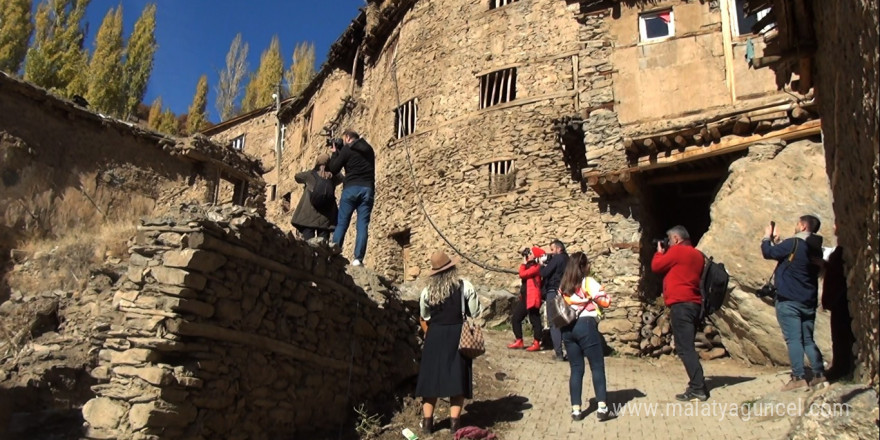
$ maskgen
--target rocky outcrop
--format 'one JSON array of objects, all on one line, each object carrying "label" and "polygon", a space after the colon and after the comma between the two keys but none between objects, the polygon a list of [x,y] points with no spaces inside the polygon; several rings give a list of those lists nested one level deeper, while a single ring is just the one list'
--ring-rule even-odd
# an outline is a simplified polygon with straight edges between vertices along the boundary
[{"label": "rocky outcrop", "polygon": [[874,390],[863,385],[838,385],[834,384],[817,392],[809,398],[803,406],[804,414],[796,420],[788,436],[789,440],[837,439],[843,440],[870,439],[880,438],[880,429],[878,429],[878,418],[880,414],[878,407],[878,395]]},{"label": "rocky outcrop", "polygon": [[[831,206],[830,186],[826,177],[822,144],[804,140],[789,144],[776,154],[782,146],[768,145],[752,147],[750,155],[733,163],[730,168],[730,174],[719,190],[711,209],[711,226],[699,243],[701,250],[726,265],[731,277],[732,290],[726,303],[712,319],[722,337],[724,345],[733,357],[760,364],[789,365],[787,351],[776,319],[773,305],[754,296],[772,272],[775,262],[763,260],[759,249],[764,228],[771,219],[775,221],[783,236],[790,235],[799,216],[805,214],[815,214],[824,222],[819,234],[825,236],[825,246],[832,246],[836,242],[833,233],[834,217]],[[820,310],[817,315],[815,338],[826,359],[830,355],[829,313]]]}]

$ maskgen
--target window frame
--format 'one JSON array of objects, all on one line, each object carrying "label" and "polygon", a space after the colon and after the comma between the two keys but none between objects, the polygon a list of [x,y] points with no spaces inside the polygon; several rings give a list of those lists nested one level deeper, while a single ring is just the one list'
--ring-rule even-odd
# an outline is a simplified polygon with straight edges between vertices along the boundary
[{"label": "window frame", "polygon": [[[674,8],[667,8],[639,13],[638,18],[638,25],[639,29],[640,43],[650,43],[663,41],[671,38],[675,36],[675,25]],[[647,35],[647,28],[646,19],[656,18],[668,11],[670,19],[668,24],[669,34],[662,36],[649,38]]]},{"label": "window frame", "polygon": [[[769,26],[755,33],[750,30],[746,33],[740,33],[739,11],[740,9],[738,3],[742,4],[743,0],[727,0],[728,2],[732,25],[731,28],[734,38],[739,37],[745,37],[761,35],[768,30]],[[756,22],[761,20],[763,18],[771,11],[769,7],[755,13],[757,19]],[[744,11],[742,16],[746,17]]]},{"label": "window frame", "polygon": [[401,139],[416,132],[418,128],[418,118],[419,102],[417,97],[409,100],[397,107],[394,111],[394,127],[396,139]]},{"label": "window frame", "polygon": [[[479,109],[482,110],[515,101],[517,97],[517,91],[518,67],[508,67],[489,72],[478,76],[479,86]],[[496,103],[495,99],[497,91],[501,91]]]},{"label": "window frame", "polygon": [[[519,0],[489,0],[489,10],[495,10],[503,8],[512,4],[521,1]],[[501,3],[504,2],[503,4],[498,4]]]},{"label": "window frame", "polygon": [[[230,147],[235,151],[244,152],[245,143],[246,139],[246,134],[242,134],[235,137],[230,141]],[[237,144],[240,147],[236,147]]]},{"label": "window frame", "polygon": [[[516,190],[516,177],[517,171],[516,164],[516,160],[511,158],[492,160],[482,165],[486,168],[488,177],[488,195],[494,195],[505,194]],[[500,179],[505,179],[507,184],[503,190],[498,189]]]}]

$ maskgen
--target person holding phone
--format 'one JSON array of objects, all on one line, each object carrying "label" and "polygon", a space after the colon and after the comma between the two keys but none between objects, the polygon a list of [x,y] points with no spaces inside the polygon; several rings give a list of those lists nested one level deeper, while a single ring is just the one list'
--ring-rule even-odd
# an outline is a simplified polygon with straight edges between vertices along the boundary
[{"label": "person holding phone", "polygon": [[[820,220],[812,215],[804,215],[799,218],[795,226],[795,235],[785,240],[780,240],[775,223],[771,222],[766,229],[761,244],[762,255],[765,259],[777,261],[774,277],[777,291],[775,308],[778,322],[786,344],[792,369],[790,381],[783,386],[782,391],[789,391],[822,384],[826,382],[822,355],[813,338],[818,297],[818,279],[822,264],[822,237],[816,234],[821,226]],[[805,354],[809,362],[813,377],[807,381],[804,360]]]}]

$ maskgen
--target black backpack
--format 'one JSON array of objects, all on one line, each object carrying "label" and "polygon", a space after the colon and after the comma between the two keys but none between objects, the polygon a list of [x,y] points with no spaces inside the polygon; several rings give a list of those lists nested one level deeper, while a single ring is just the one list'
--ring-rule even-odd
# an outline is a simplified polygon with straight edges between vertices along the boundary
[{"label": "black backpack", "polygon": [[332,180],[321,177],[318,172],[314,172],[314,185],[311,190],[309,195],[312,206],[319,210],[328,208],[335,205],[335,189]]},{"label": "black backpack", "polygon": [[726,298],[728,290],[729,276],[723,263],[719,263],[714,261],[713,257],[708,257],[703,253],[704,261],[704,267],[701,276],[700,285],[700,289],[702,300],[702,308],[701,319],[704,319],[712,314],[722,306]]}]

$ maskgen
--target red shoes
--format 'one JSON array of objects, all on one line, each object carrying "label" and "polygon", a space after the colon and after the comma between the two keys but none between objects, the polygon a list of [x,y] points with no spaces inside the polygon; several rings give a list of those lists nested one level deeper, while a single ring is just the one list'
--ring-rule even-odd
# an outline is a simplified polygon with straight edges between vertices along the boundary
[{"label": "red shoes", "polygon": [[539,351],[541,350],[541,346],[540,341],[536,340],[535,340],[532,345],[527,348],[526,347],[526,351],[532,352]]},{"label": "red shoes", "polygon": [[524,348],[524,344],[522,339],[518,339],[513,343],[509,344],[507,347],[510,349],[519,349]]}]

